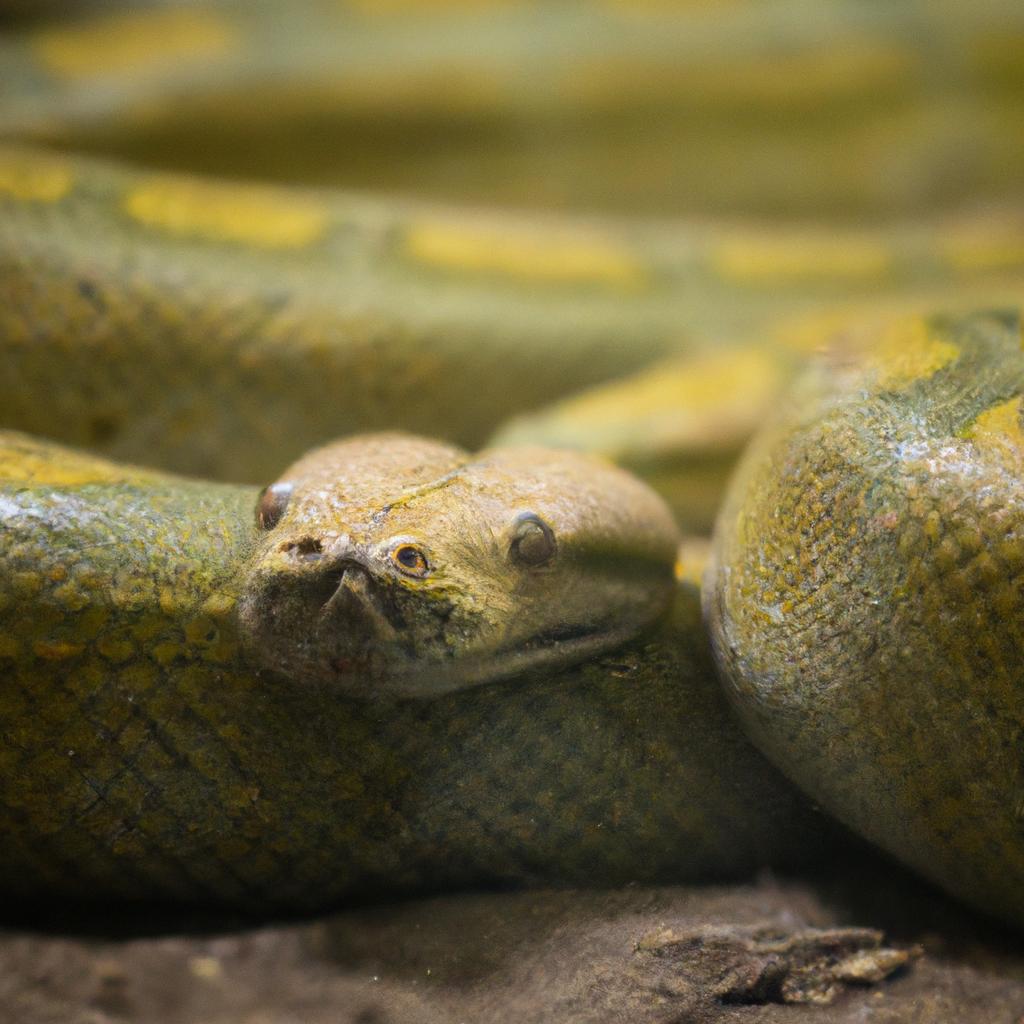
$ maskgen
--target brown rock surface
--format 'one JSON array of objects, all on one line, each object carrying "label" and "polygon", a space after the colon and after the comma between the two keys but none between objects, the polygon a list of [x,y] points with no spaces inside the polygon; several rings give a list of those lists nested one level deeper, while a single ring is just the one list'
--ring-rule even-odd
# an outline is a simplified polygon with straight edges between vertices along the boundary
[{"label": "brown rock surface", "polygon": [[464,1022],[630,1022],[634,1024],[705,1024],[743,1021],[764,1024],[1018,1023],[1024,1020],[1024,940],[968,913],[894,867],[835,867],[815,880],[781,882],[767,877],[751,885],[462,895],[386,907],[352,910],[315,921],[257,926],[148,918],[47,921],[48,932],[18,924],[0,933],[0,1021],[22,1024],[117,1024],[123,1021],[180,1024],[448,1024]]}]

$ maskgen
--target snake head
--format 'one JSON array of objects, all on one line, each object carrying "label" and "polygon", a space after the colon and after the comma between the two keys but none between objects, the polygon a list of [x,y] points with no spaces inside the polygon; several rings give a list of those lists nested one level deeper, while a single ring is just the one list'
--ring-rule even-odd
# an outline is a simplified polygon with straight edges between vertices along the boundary
[{"label": "snake head", "polygon": [[672,599],[677,531],[669,511],[655,493],[626,473],[590,456],[532,448],[494,451],[471,457],[448,445],[386,433],[343,441],[309,453],[261,493],[255,515],[260,537],[244,582],[239,608],[243,645],[258,667],[333,686],[359,697],[428,695],[509,676],[534,667],[559,667],[625,641],[660,616]]}]

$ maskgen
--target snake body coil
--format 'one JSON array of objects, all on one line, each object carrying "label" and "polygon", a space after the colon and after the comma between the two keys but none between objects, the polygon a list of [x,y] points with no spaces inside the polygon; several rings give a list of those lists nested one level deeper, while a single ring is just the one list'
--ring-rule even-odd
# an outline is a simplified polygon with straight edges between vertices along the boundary
[{"label": "snake body coil", "polygon": [[[695,587],[681,582],[670,616],[633,642],[577,667],[539,669],[515,679],[420,700],[367,700],[347,694],[345,681],[260,669],[238,628],[237,606],[261,536],[254,522],[257,490],[185,480],[119,466],[6,433],[0,447],[0,719],[4,726],[0,752],[0,874],[6,895],[26,899],[161,899],[238,905],[252,909],[314,907],[373,892],[529,881],[607,883],[733,875],[764,861],[790,862],[813,856],[824,841],[825,825],[743,739],[718,692],[701,628]],[[365,628],[365,621],[342,608],[337,630]],[[445,525],[438,521],[431,539],[440,557]]]},{"label": "snake body coil", "polygon": [[[655,3],[504,4],[460,13],[443,2],[389,22],[394,2],[181,5],[155,2],[132,11],[87,10],[70,25],[24,23],[0,43],[0,423],[119,458],[240,483],[212,484],[135,469],[8,432],[0,436],[0,883],[12,897],[154,898],[297,909],[375,892],[538,880],[603,882],[706,877],[809,856],[828,829],[742,738],[713,685],[692,584],[672,582],[675,527],[652,494],[600,461],[514,452],[525,439],[601,453],[643,474],[670,498],[685,527],[706,529],[740,448],[836,322],[885,321],[894,308],[1019,306],[1023,284],[1020,4],[723,4],[716,14]],[[960,896],[1019,924],[1023,918],[1020,620],[1021,352],[1017,320],[984,315],[930,320],[862,349],[857,326],[748,455],[721,520],[706,600],[717,656],[747,725],[770,757],[835,814]],[[854,215],[913,211],[919,222],[881,228],[630,222],[564,211]],[[501,427],[495,449],[476,461],[445,443],[362,439],[313,453],[260,494],[254,489],[308,449],[343,434],[377,428],[418,430],[476,448]],[[450,197],[548,208],[539,216],[437,205]],[[938,216],[935,206],[979,194],[1000,203],[996,212]],[[313,190],[310,184],[419,191],[408,201]]]},{"label": "snake body coil", "polygon": [[1024,620],[1024,494],[1022,490],[1024,370],[1019,315],[980,315],[909,321],[870,340],[857,359],[838,352],[806,380],[785,415],[764,432],[745,457],[721,518],[706,603],[716,652],[744,721],[774,761],[842,820],[962,898],[1018,924],[1024,921],[1024,743],[1024,669],[1020,656]]}]

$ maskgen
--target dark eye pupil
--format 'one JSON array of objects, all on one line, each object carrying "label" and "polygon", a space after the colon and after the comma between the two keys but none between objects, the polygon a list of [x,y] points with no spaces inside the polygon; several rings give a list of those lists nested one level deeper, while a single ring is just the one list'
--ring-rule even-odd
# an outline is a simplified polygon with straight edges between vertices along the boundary
[{"label": "dark eye pupil", "polygon": [[412,569],[419,567],[422,563],[422,557],[416,549],[410,546],[403,546],[397,553],[397,557],[399,561],[404,567]]},{"label": "dark eye pupil", "polygon": [[403,571],[410,575],[421,578],[429,575],[430,567],[426,555],[418,547],[408,544],[402,544],[394,549],[391,556],[395,564]]}]

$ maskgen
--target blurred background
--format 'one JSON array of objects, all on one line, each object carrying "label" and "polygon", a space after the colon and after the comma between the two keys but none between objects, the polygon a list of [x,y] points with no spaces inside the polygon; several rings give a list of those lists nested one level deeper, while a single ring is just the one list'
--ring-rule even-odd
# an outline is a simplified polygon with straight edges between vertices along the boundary
[{"label": "blurred background", "polygon": [[54,3],[6,0],[0,54],[0,126],[7,134],[173,168],[520,207],[638,214],[859,220],[914,214],[971,200],[1017,198],[1024,180],[1024,139],[1020,119],[1024,80],[1024,6],[1012,0],[502,0],[334,0],[330,2]]}]

